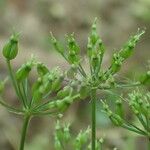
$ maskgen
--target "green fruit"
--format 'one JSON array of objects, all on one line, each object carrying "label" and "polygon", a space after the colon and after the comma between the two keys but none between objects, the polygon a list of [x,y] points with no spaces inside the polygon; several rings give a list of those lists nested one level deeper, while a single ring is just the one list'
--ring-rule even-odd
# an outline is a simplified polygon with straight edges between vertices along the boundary
[{"label": "green fruit", "polygon": [[144,84],[150,83],[150,71],[149,71],[141,77],[140,81],[143,85]]},{"label": "green fruit", "polygon": [[57,94],[57,97],[61,99],[64,98],[69,95],[71,91],[71,87],[69,86],[67,86],[62,89],[64,90],[60,90]]},{"label": "green fruit", "polygon": [[38,63],[37,66],[37,71],[40,76],[47,74],[49,71],[47,67],[42,63]]},{"label": "green fruit", "polygon": [[89,87],[88,87],[85,85],[81,85],[80,90],[79,88],[80,98],[83,99],[85,99],[88,95],[89,97],[89,91],[90,91]]},{"label": "green fruit", "polygon": [[61,76],[52,82],[52,85],[51,90],[54,92],[58,91],[61,87],[61,83],[63,82],[64,76],[63,75]]},{"label": "green fruit", "polygon": [[7,43],[4,45],[3,50],[3,55],[7,60],[11,60],[15,58],[17,56],[18,52],[18,35],[17,34],[13,34]]},{"label": "green fruit", "polygon": [[28,64],[23,64],[21,67],[21,69],[20,67],[16,73],[16,77],[17,81],[21,82],[23,80],[28,77],[30,70],[31,72],[32,64],[30,63],[26,63]]}]

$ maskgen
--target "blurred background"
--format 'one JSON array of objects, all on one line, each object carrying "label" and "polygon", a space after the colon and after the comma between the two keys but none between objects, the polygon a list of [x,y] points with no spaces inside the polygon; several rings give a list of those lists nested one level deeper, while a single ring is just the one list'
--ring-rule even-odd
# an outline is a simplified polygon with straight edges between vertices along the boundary
[{"label": "blurred background", "polygon": [[[19,55],[13,63],[16,68],[33,54],[50,67],[59,66],[64,70],[68,68],[67,64],[60,55],[55,52],[50,43],[49,35],[51,30],[58,39],[64,42],[64,34],[74,32],[75,36],[81,47],[83,57],[86,51],[87,37],[90,31],[91,25],[95,17],[99,18],[97,23],[98,31],[106,46],[107,50],[104,60],[104,66],[109,65],[113,52],[120,49],[122,45],[126,42],[129,36],[137,32],[138,28],[146,29],[146,33],[142,38],[135,50],[135,53],[123,67],[125,68],[121,70],[120,75],[124,81],[123,76],[134,80],[144,71],[148,69],[148,60],[150,56],[150,0],[125,0],[127,1],[119,0],[80,0],[0,0],[0,50],[13,30],[21,32],[20,45],[20,50]],[[107,118],[101,111],[101,106],[100,102],[97,102],[97,125],[98,137],[105,137],[105,141],[104,146],[106,150],[116,147],[120,150],[147,150],[146,145],[146,139],[135,134],[133,134],[125,130],[114,127]],[[28,132],[26,150],[53,150],[53,135],[55,123],[55,118],[46,117],[42,118],[39,117],[32,120]],[[0,106],[0,150],[17,150],[17,146],[19,141],[22,122],[22,118],[8,113],[4,108]],[[89,100],[87,100],[73,104],[64,115],[63,120],[66,122],[71,122],[73,134],[76,135],[82,128],[85,129],[90,122],[90,113]],[[10,103],[17,106],[18,102],[14,94],[11,86],[8,86],[4,94],[5,99]],[[4,60],[0,54],[0,76],[2,80],[7,73],[6,66]],[[109,94],[98,93],[100,98],[107,98],[109,102],[114,100],[116,96]],[[127,108],[126,112],[130,120],[134,120]],[[125,93],[128,91],[122,91]]]}]

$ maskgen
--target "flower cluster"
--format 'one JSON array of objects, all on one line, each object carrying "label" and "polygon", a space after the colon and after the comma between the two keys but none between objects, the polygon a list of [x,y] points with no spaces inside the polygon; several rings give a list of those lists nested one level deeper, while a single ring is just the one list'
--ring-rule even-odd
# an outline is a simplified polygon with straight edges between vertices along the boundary
[{"label": "flower cluster", "polygon": [[[105,51],[105,46],[97,32],[96,27],[96,18],[93,24],[91,32],[88,38],[87,47],[87,55],[89,62],[89,66],[90,74],[87,73],[81,63],[83,61],[82,57],[83,58],[80,54],[80,49],[79,45],[76,41],[74,35],[75,34],[68,35],[66,36],[67,46],[63,47],[59,41],[57,41],[55,37],[51,34],[51,40],[54,47],[64,58],[70,65],[70,69],[68,72],[68,76],[72,79],[76,77],[79,72],[79,74],[81,83],[85,82],[84,85],[86,82],[86,86],[89,86],[91,90],[92,89],[107,89],[112,88],[121,87],[121,85],[118,85],[114,78],[114,75],[120,70],[122,65],[125,60],[131,56],[135,47],[137,43],[145,32],[144,30],[138,30],[138,31],[135,35],[130,37],[130,38],[126,43],[121,50],[114,53],[112,59],[112,61],[109,68],[105,70],[102,70],[102,63]],[[146,77],[144,76],[145,77],[140,83],[138,82],[135,84],[144,84],[149,78],[149,73],[147,73]]]},{"label": "flower cluster", "polygon": [[[79,150],[88,149],[86,150],[91,150],[90,136],[89,136],[91,132],[91,129],[89,127],[85,130],[80,130],[80,131],[75,138],[71,133],[70,129],[70,125],[69,123],[67,124],[63,124],[63,126],[60,122],[60,120],[57,120],[55,127],[54,142],[55,150],[62,150],[66,149]],[[102,138],[98,139],[100,140],[96,140],[96,149],[94,150],[103,150],[104,146],[103,147],[104,139]],[[115,147],[114,150],[117,150]]]},{"label": "flower cluster", "polygon": [[[138,31],[135,35],[130,37],[130,38],[120,51],[116,51],[113,55],[110,66],[106,69],[101,68],[105,51],[105,46],[97,32],[96,25],[96,19],[95,19],[87,41],[87,50],[86,54],[89,62],[89,71],[82,66],[83,58],[81,55],[81,50],[79,45],[75,39],[74,33],[66,36],[66,47],[62,46],[51,33],[51,41],[54,47],[64,58],[70,65],[70,69],[63,73],[59,68],[50,69],[44,64],[38,61],[33,57],[22,65],[20,67],[17,71],[13,69],[11,61],[16,58],[18,52],[19,34],[15,33],[11,36],[7,43],[4,45],[2,53],[6,61],[9,73],[9,78],[11,81],[21,106],[20,108],[14,108],[1,99],[0,104],[7,108],[10,111],[14,113],[23,115],[24,119],[24,123],[22,131],[22,136],[20,142],[20,150],[23,150],[27,127],[32,116],[39,115],[53,115],[57,116],[58,114],[64,112],[75,100],[84,99],[90,95],[92,111],[91,110],[92,133],[91,144],[87,147],[86,143],[88,142],[90,129],[89,128],[85,131],[81,131],[75,139],[74,144],[76,150],[85,149],[99,150],[103,140],[97,141],[96,138],[96,110],[97,90],[105,90],[114,88],[133,87],[150,83],[150,71],[148,71],[141,77],[139,81],[131,83],[120,83],[116,81],[115,76],[121,68],[125,60],[131,56],[136,45],[145,31]],[[149,94],[143,97],[137,93],[133,93],[128,97],[130,98],[129,105],[143,126],[143,130],[134,125],[127,122],[123,116],[122,101],[118,100],[116,103],[117,108],[115,113],[112,112],[107,104],[103,102],[104,109],[113,123],[118,126],[121,126],[135,132],[139,133],[148,137],[150,136],[149,126],[150,114],[149,110],[150,105],[148,100]],[[55,139],[55,147],[59,150],[64,149],[61,142],[70,140],[69,125],[62,128],[57,121]],[[4,79],[6,80],[0,82],[0,93],[3,89],[4,85],[8,78]],[[36,79],[33,81],[30,80],[30,76],[31,72],[35,74]],[[144,99],[145,103],[140,100]]]},{"label": "flower cluster", "polygon": [[126,100],[127,103],[135,117],[138,119],[141,124],[141,127],[137,126],[134,124],[129,122],[125,117],[123,107],[123,101],[120,99],[116,101],[116,108],[115,112],[111,111],[108,105],[103,101],[102,100],[104,110],[114,125],[122,127],[126,129],[134,132],[145,136],[149,138],[150,138],[150,93],[144,94],[139,92],[139,89],[138,91],[134,91],[128,95],[128,97]]},{"label": "flower cluster", "polygon": [[[32,115],[44,115],[62,112],[62,111],[66,110],[73,101],[79,98],[80,94],[73,92],[74,91],[73,86],[69,85],[68,85],[62,89],[64,83],[65,74],[57,67],[53,69],[49,70],[49,69],[46,65],[41,62],[38,61],[33,57],[29,60],[20,66],[20,68],[16,71],[14,71],[11,65],[11,60],[16,58],[18,51],[18,34],[16,33],[11,36],[10,40],[6,43],[3,49],[3,55],[6,59],[10,77],[10,81],[11,80],[17,96],[21,103],[22,107],[18,109],[11,107],[8,105],[3,101],[1,101],[1,104],[5,105],[10,111],[10,107],[12,112],[17,113]],[[31,83],[29,82],[30,74],[33,69],[36,70],[36,74],[37,78],[34,82]],[[2,89],[4,85],[2,84],[5,82],[1,82],[1,89]]]},{"label": "flower cluster", "polygon": [[[102,65],[103,61],[104,55],[106,49],[104,44],[101,38],[98,34],[97,31],[96,22],[96,18],[92,26],[91,33],[90,33],[87,41],[86,54],[89,64],[88,69],[83,67],[82,62],[83,62],[83,58],[81,54],[80,53],[80,48],[78,43],[76,42],[74,34],[68,35],[66,37],[66,46],[63,46],[60,42],[56,40],[56,39],[51,32],[51,42],[58,53],[60,53],[65,60],[70,64],[70,68],[67,73],[69,80],[75,80],[76,83],[78,83],[78,90],[80,94],[80,98],[84,99],[89,96],[90,96],[91,100],[91,105],[92,109],[91,114],[92,118],[91,116],[92,140],[92,144],[91,149],[94,150],[96,149],[96,109],[97,91],[100,90],[107,90],[117,88],[131,87],[135,87],[140,85],[144,85],[150,82],[150,75],[149,71],[141,77],[138,81],[130,83],[120,83],[116,80],[115,76],[120,70],[123,64],[132,54],[134,50],[134,49],[141,37],[145,32],[144,30],[138,30],[136,34],[130,37],[129,39],[120,50],[115,52],[113,55],[111,63],[109,67],[105,69],[104,70]],[[109,109],[107,105],[105,103],[104,107],[110,118],[116,125],[120,125],[124,126],[124,124],[122,118],[117,114],[112,113]],[[118,102],[117,106],[121,106],[120,102]]]}]

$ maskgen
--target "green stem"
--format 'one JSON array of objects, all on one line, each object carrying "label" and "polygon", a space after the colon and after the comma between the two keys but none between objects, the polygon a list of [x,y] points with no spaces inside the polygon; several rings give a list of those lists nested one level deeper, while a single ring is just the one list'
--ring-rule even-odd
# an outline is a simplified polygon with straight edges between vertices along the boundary
[{"label": "green stem", "polygon": [[91,92],[91,96],[92,110],[92,150],[95,150],[96,145],[95,140],[96,142],[96,90],[92,90]]},{"label": "green stem", "polygon": [[20,146],[19,150],[24,150],[24,146],[26,137],[27,130],[30,120],[31,116],[29,115],[28,115],[24,117],[24,121],[22,129],[21,137]]},{"label": "green stem", "polygon": [[125,124],[123,124],[122,127],[128,130],[136,133],[142,135],[146,136],[147,134],[144,132],[142,132],[132,127]]},{"label": "green stem", "polygon": [[20,115],[23,115],[24,112],[21,110],[15,108],[7,104],[0,99],[0,105],[4,106],[9,112]]},{"label": "green stem", "polygon": [[25,103],[21,94],[21,92],[17,84],[17,81],[15,79],[11,65],[9,60],[7,60],[7,64],[10,76],[10,77],[12,81],[12,83],[15,89],[15,91],[20,101],[21,99],[22,101],[24,106],[26,107]]},{"label": "green stem", "polygon": [[81,70],[83,77],[86,77],[86,74],[81,64],[79,64],[79,67]]},{"label": "green stem", "polygon": [[10,77],[12,81],[12,83],[15,89],[17,95],[20,99],[19,91],[18,93],[18,88],[16,83],[16,79],[15,81],[14,77],[11,65],[9,60],[7,60],[7,64],[10,76]]}]

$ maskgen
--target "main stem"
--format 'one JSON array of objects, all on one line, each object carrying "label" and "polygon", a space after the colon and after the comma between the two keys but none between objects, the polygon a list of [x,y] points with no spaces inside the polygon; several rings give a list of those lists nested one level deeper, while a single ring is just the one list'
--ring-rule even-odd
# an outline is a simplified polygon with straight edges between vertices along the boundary
[{"label": "main stem", "polygon": [[28,115],[24,117],[24,121],[22,129],[21,137],[20,146],[19,150],[24,150],[24,146],[26,137],[27,130],[30,120],[31,116],[29,115]]},{"label": "main stem", "polygon": [[91,104],[92,108],[92,119],[91,117],[92,121],[92,150],[95,150],[96,144],[96,90],[95,89],[91,91],[91,100],[92,106]]}]

